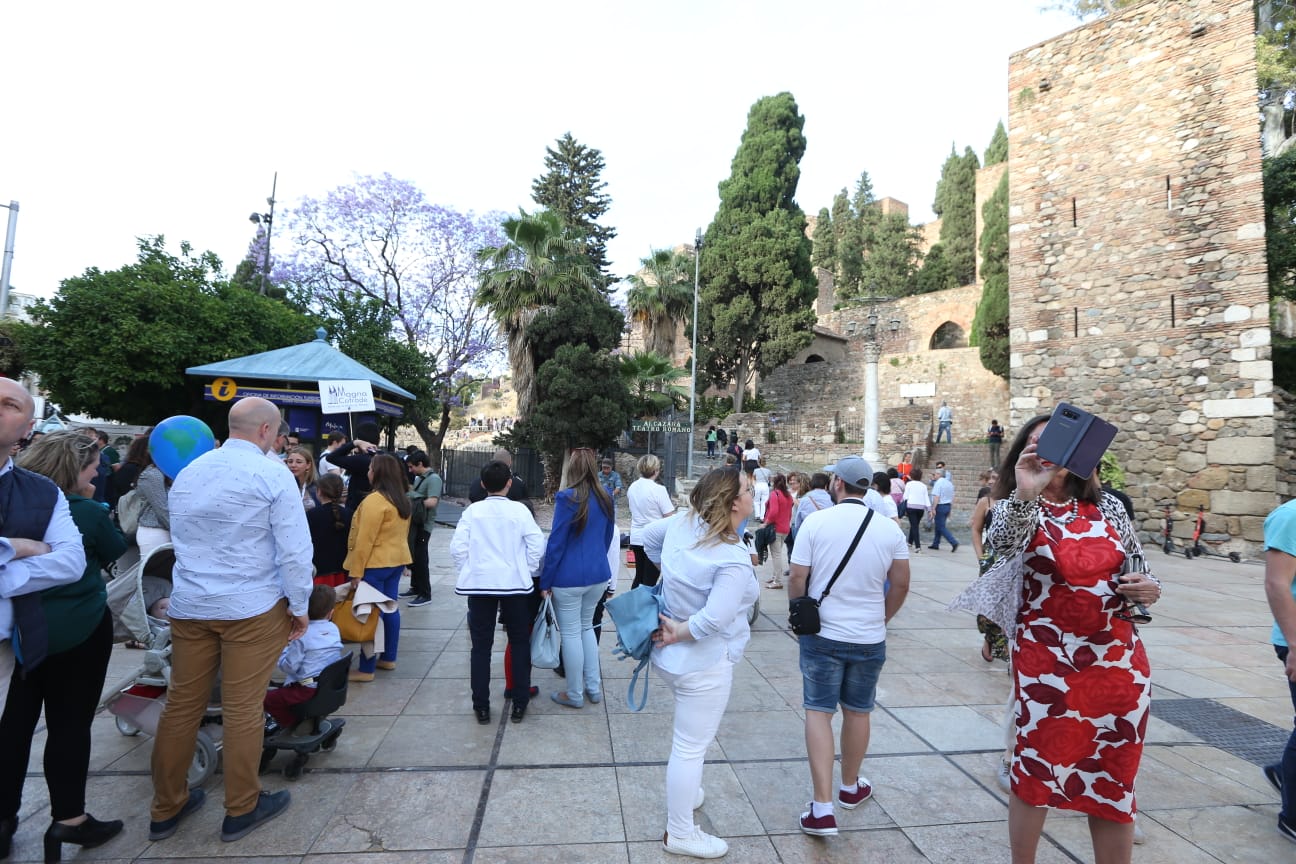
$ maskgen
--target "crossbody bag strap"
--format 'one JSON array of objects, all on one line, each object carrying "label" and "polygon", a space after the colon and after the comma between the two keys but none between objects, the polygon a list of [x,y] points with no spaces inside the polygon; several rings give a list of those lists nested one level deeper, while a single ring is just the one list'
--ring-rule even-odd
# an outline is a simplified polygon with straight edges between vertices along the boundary
[{"label": "crossbody bag strap", "polygon": [[859,503],[867,508],[867,514],[836,570],[828,582],[818,601],[823,601],[827,596],[857,547],[875,512],[872,508],[869,508],[860,501],[856,503]]}]

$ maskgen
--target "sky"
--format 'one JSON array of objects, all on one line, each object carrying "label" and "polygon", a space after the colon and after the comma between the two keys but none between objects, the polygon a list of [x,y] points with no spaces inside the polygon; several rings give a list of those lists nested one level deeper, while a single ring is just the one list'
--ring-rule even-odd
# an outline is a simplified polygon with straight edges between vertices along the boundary
[{"label": "sky", "polygon": [[[11,290],[47,297],[87,268],[114,269],[136,260],[136,237],[163,234],[174,252],[182,240],[219,255],[231,272],[254,236],[249,214],[263,211],[278,171],[276,225],[284,208],[368,174],[388,173],[417,183],[434,203],[473,212],[533,210],[530,182],[543,172],[544,149],[565,133],[603,152],[611,208],[601,221],[619,232],[608,248],[614,274],[630,274],[652,250],[687,242],[711,221],[752,104],[763,96],[792,91],[806,122],[797,202],[811,216],[867,169],[877,196],[905,200],[915,224],[930,220],[935,185],[951,144],[983,153],[998,120],[1007,120],[1008,55],[1077,26],[1062,12],[1040,13],[1041,0],[741,0],[414,2],[84,2],[7,4],[0,96],[0,202],[19,201]],[[273,250],[287,255],[289,238],[275,234]]]}]

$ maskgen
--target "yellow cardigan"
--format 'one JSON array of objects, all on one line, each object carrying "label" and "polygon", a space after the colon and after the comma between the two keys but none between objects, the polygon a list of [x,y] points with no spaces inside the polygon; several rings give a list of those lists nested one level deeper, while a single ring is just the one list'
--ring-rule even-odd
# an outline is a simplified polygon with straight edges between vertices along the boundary
[{"label": "yellow cardigan", "polygon": [[372,492],[363,499],[353,516],[348,541],[348,552],[343,567],[352,578],[362,578],[366,569],[402,566],[412,563],[408,540],[410,519],[400,517],[395,507],[380,493]]}]

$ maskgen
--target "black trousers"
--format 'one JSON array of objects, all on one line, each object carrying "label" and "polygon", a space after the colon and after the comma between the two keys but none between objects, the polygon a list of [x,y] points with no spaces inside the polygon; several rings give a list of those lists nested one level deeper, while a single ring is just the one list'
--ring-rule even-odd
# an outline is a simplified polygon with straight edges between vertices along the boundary
[{"label": "black trousers", "polygon": [[419,596],[430,597],[431,593],[429,565],[428,545],[430,537],[429,532],[421,529],[415,529],[410,536],[410,548],[412,557],[410,590],[417,592]]},{"label": "black trousers", "polygon": [[89,637],[73,648],[48,656],[36,669],[24,677],[19,666],[11,680],[0,724],[0,819],[18,815],[35,728],[44,708],[47,731],[43,765],[51,803],[51,819],[56,821],[74,818],[86,812],[85,791],[91,746],[91,726],[104,683],[112,646],[112,618],[106,608],[101,621]]},{"label": "black trousers", "polygon": [[920,531],[920,524],[926,513],[926,509],[921,509],[909,508],[906,513],[910,526],[908,541],[913,548],[919,548],[921,544]]},{"label": "black trousers", "polygon": [[634,553],[635,563],[635,577],[632,584],[632,589],[641,585],[655,586],[660,576],[660,568],[648,558],[642,545],[631,545],[630,549]]},{"label": "black trousers", "polygon": [[468,605],[467,620],[471,640],[470,673],[473,709],[490,708],[490,666],[497,614],[506,628],[511,658],[513,702],[515,706],[524,707],[528,704],[531,672],[530,631],[534,620],[533,603],[534,592],[523,595],[505,595],[501,596],[471,595],[467,598]]}]

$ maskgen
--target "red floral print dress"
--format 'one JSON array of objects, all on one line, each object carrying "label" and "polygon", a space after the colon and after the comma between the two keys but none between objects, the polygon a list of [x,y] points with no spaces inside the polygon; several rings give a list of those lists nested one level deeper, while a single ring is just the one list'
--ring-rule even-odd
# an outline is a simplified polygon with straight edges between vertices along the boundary
[{"label": "red floral print dress", "polygon": [[1012,659],[1018,708],[1012,775],[1012,791],[1028,805],[1074,810],[1117,822],[1131,822],[1136,809],[1134,789],[1150,707],[1150,669],[1145,649],[1132,624],[1113,616],[1123,605],[1111,584],[1126,557],[1116,529],[1095,505],[1082,501],[1075,509],[1042,503],[1039,525],[1025,549],[1022,602]]}]

